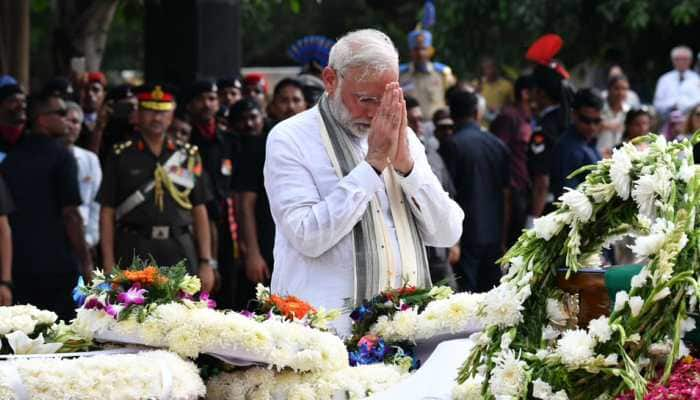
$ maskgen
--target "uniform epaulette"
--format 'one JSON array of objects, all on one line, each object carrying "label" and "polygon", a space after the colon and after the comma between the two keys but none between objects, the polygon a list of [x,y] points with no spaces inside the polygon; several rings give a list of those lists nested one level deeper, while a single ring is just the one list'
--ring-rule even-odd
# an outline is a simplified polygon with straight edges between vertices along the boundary
[{"label": "uniform epaulette", "polygon": [[126,141],[119,143],[118,143],[113,146],[113,150],[116,156],[117,155],[118,155],[133,144],[133,140],[126,140]]},{"label": "uniform epaulette", "polygon": [[187,150],[190,155],[193,156],[198,155],[198,146],[194,145],[190,145],[189,147],[186,147]]}]

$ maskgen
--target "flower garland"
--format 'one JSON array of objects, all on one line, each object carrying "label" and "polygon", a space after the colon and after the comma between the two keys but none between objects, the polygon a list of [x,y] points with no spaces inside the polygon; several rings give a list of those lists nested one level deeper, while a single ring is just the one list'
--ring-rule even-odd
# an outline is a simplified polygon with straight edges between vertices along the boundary
[{"label": "flower garland", "polygon": [[[661,383],[668,382],[673,364],[686,352],[680,338],[695,325],[688,317],[688,311],[696,310],[700,287],[695,278],[700,270],[700,230],[696,218],[699,182],[693,162],[693,143],[700,139],[697,135],[690,141],[667,143],[662,137],[648,135],[635,141],[649,146],[640,152],[632,143],[614,151],[612,158],[581,169],[577,173],[588,172],[584,183],[560,197],[557,210],[536,220],[532,229],[524,233],[501,261],[511,267],[500,285],[485,295],[484,332],[474,335],[475,346],[460,372],[455,398],[474,399],[486,398],[587,399],[610,399],[626,390],[632,390],[637,400],[643,399],[649,379],[656,375],[657,366],[662,369]],[[597,265],[596,257],[602,247],[625,234],[637,236],[633,249],[637,256],[647,258],[648,262],[640,274],[634,278],[630,292],[618,292],[612,314],[592,321],[586,329],[570,328],[564,311],[567,295],[556,287],[557,268],[565,264],[568,276],[585,266]]]},{"label": "flower garland", "polygon": [[257,367],[231,373],[223,373],[207,381],[207,398],[211,400],[246,400],[265,399],[314,400],[361,399],[382,391],[397,383],[406,376],[399,368],[381,364],[357,366],[334,371],[311,374],[299,374],[288,371],[277,372],[267,369]]},{"label": "flower garland", "polygon": [[484,295],[465,293],[454,294],[449,287],[437,286],[430,289],[420,289],[409,287],[386,291],[356,308],[351,314],[353,321],[353,335],[348,341],[351,365],[360,365],[384,362],[396,364],[407,370],[418,366],[420,360],[414,360],[413,351],[417,341],[429,339],[438,336],[476,329],[480,327],[480,320],[485,317],[482,312]]},{"label": "flower garland", "polygon": [[288,367],[298,371],[312,371],[335,370],[347,366],[347,355],[345,347],[339,337],[293,322],[285,321],[281,318],[270,318],[261,322],[233,311],[218,311],[208,308],[205,302],[182,301],[159,305],[153,304],[146,308],[145,318],[141,321],[134,315],[118,322],[103,310],[81,308],[71,327],[84,337],[108,340],[115,340],[166,348],[183,356],[194,358],[203,353],[238,356],[243,352],[245,357],[251,361],[268,363],[280,369]]},{"label": "flower garland", "polygon": [[[73,290],[73,297],[77,305],[85,309],[101,310],[116,319],[127,319],[131,314],[135,314],[139,320],[145,319],[149,310],[149,305],[175,302],[190,301],[201,288],[201,283],[199,279],[186,273],[186,263],[182,262],[170,267],[158,267],[136,258],[128,268],[122,269],[115,267],[113,271],[107,275],[98,270],[94,272],[91,284],[86,286],[80,281],[79,285]],[[207,293],[201,293],[198,299],[214,309],[216,304]]]},{"label": "flower garland", "polygon": [[106,399],[140,400],[145,398],[183,400],[195,400],[205,395],[205,387],[194,364],[183,360],[174,354],[163,351],[151,351],[135,354],[113,355],[102,355],[72,359],[17,359],[0,363],[0,399],[15,399],[30,398],[36,400],[72,399],[79,400]]},{"label": "flower garland", "polygon": [[[658,382],[650,382],[648,386],[648,392],[645,400],[660,400],[664,399],[687,400],[692,400],[700,398],[700,361],[691,357],[687,357],[677,362],[669,379],[667,386],[659,384]],[[634,393],[627,393],[618,397],[617,400],[634,400]]]},{"label": "flower garland", "polygon": [[32,305],[0,306],[0,354],[42,354],[60,352],[84,351],[91,347],[91,343],[80,338],[62,322],[56,324],[57,316],[54,312],[39,309]]}]

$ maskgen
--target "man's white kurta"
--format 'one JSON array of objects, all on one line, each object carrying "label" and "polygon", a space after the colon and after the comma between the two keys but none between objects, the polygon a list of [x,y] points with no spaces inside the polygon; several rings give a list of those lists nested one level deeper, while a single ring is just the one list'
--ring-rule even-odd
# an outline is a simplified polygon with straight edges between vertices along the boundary
[{"label": "man's white kurta", "polygon": [[[394,252],[398,255],[398,242],[393,225],[384,182],[367,162],[363,161],[342,179],[337,176],[325,149],[320,132],[322,119],[317,106],[275,125],[268,138],[264,171],[265,187],[268,194],[272,215],[276,225],[276,235],[274,249],[274,268],[271,285],[272,292],[284,295],[294,295],[318,307],[343,308],[353,294],[353,265],[354,261],[352,229],[360,220],[373,196],[377,195],[389,230]],[[423,146],[412,131],[409,137],[411,153],[415,163],[412,172],[405,178],[400,178],[399,182],[410,203],[411,210],[418,224],[419,231],[426,245],[438,247],[449,247],[457,243],[461,235],[464,213],[443,189],[428,164]],[[367,138],[355,140],[356,150],[364,157],[367,152]],[[400,259],[396,257],[394,285],[401,285]],[[345,316],[336,326],[341,333],[348,333],[349,319]]]}]

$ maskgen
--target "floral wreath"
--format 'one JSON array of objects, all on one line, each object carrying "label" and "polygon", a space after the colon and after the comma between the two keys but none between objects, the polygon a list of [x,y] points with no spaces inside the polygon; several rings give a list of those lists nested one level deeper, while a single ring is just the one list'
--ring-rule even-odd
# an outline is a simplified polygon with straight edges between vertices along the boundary
[{"label": "floral wreath", "polygon": [[[662,137],[650,134],[616,149],[611,158],[578,170],[573,175],[587,173],[585,180],[576,190],[568,190],[559,199],[556,211],[535,220],[533,229],[526,231],[500,261],[511,268],[499,285],[486,294],[484,330],[474,336],[475,346],[459,373],[459,384],[454,391],[454,398],[485,399],[609,399],[631,390],[637,400],[644,399],[649,381],[658,380],[662,385],[667,383],[674,363],[687,352],[681,338],[696,325],[688,313],[697,310],[697,299],[700,292],[697,277],[700,266],[700,225],[696,220],[699,182],[693,160],[693,144],[700,141],[698,133],[691,140],[669,143]],[[632,250],[638,257],[648,260],[645,267],[633,278],[630,292],[617,292],[612,314],[592,320],[586,329],[575,327],[567,330],[565,307],[566,294],[557,287],[557,272],[564,265],[567,277],[585,267],[601,265],[598,255],[602,249],[625,235],[636,237]]]}]

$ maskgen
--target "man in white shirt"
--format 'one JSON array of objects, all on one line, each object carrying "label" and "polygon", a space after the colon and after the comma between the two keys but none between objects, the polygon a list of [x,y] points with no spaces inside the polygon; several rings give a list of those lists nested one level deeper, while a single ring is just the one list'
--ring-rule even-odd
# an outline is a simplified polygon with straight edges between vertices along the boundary
[{"label": "man in white shirt", "polygon": [[661,76],[657,84],[654,99],[654,105],[659,113],[666,119],[670,112],[675,109],[684,113],[691,107],[700,102],[700,78],[697,73],[690,69],[692,61],[692,50],[685,46],[677,46],[671,50],[671,58],[674,68],[674,70],[668,72]]},{"label": "man in white shirt", "polygon": [[[318,105],[278,124],[269,135],[264,169],[265,185],[277,231],[274,250],[273,293],[296,295],[318,307],[341,308],[361,302],[390,287],[399,287],[405,283],[425,287],[431,285],[424,246],[451,247],[460,240],[464,213],[444,190],[428,164],[423,146],[407,125],[405,102],[398,81],[398,54],[391,40],[379,31],[367,29],[348,33],[331,48],[328,65],[322,75],[326,91]],[[340,335],[349,334],[350,320],[345,313],[335,325]]]},{"label": "man in white shirt", "polygon": [[78,139],[83,121],[83,114],[82,110],[78,104],[71,102],[66,102],[67,113],[66,118],[68,122],[68,135],[66,139],[76,159],[78,167],[78,180],[81,197],[83,202],[79,209],[84,225],[86,242],[89,248],[93,249],[99,241],[99,222],[100,206],[95,200],[98,191],[102,180],[102,173],[100,164],[96,154],[91,151],[79,147],[74,145],[75,141]]}]

